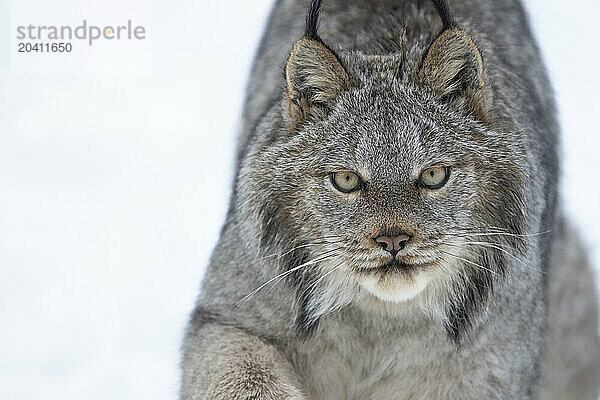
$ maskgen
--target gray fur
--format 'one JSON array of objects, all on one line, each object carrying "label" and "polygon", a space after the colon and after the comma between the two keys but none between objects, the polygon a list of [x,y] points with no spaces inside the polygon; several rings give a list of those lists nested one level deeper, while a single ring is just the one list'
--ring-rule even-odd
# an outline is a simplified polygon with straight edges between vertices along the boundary
[{"label": "gray fur", "polygon": [[[520,4],[515,0],[451,1],[453,38],[441,51],[428,51],[443,28],[433,5],[417,0],[331,0],[324,3],[318,37],[303,38],[305,1],[281,0],[275,5],[252,71],[238,150],[239,158],[229,213],[203,282],[184,344],[182,399],[524,399],[597,398],[600,366],[596,300],[589,269],[576,236],[557,212],[558,128],[551,90]],[[371,270],[388,262],[390,256],[372,240],[377,235],[397,228],[413,236],[393,269]],[[423,168],[443,164],[451,167],[449,181],[441,189],[427,190],[416,185]],[[345,195],[332,187],[330,173],[351,170],[365,181],[359,190]],[[348,74],[339,80],[326,77],[332,72]]]}]

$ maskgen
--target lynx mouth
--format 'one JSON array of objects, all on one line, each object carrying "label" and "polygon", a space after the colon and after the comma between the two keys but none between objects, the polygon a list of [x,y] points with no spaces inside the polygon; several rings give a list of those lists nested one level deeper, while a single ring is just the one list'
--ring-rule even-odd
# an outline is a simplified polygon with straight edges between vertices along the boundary
[{"label": "lynx mouth", "polygon": [[384,272],[407,272],[418,267],[413,264],[411,264],[394,259],[394,260],[375,269]]},{"label": "lynx mouth", "polygon": [[[418,268],[413,265],[396,262],[392,262],[381,267],[364,270],[354,276],[358,283],[365,289],[373,295],[386,302],[399,303],[412,299],[424,290],[429,281],[429,273],[424,268]],[[407,266],[411,270],[406,270]]]},{"label": "lynx mouth", "polygon": [[382,274],[408,274],[415,271],[419,269],[422,269],[426,266],[423,264],[413,264],[401,261],[397,259],[393,259],[392,261],[386,263],[379,266],[368,268],[361,268],[357,269],[357,273],[368,275],[377,273]]},{"label": "lynx mouth", "polygon": [[427,267],[428,264],[413,264],[395,259],[379,266],[367,268],[356,269],[355,277],[360,285],[362,285],[366,290],[380,299],[387,302],[398,303],[411,299],[416,296],[424,290],[430,278],[431,272]]}]

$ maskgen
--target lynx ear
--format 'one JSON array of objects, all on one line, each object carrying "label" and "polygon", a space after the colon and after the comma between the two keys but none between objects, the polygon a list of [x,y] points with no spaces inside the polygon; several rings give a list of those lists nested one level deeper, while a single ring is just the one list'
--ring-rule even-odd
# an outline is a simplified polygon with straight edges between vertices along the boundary
[{"label": "lynx ear", "polygon": [[286,98],[288,116],[296,127],[311,115],[324,114],[333,104],[335,100],[343,91],[348,89],[350,80],[346,71],[333,51],[326,46],[318,35],[318,20],[322,5],[322,0],[312,0],[306,16],[306,24],[304,37],[296,42],[286,64],[285,72],[287,85]]},{"label": "lynx ear", "polygon": [[321,41],[304,37],[295,44],[286,66],[287,96],[288,113],[293,121],[302,122],[314,111],[323,111],[330,107],[339,94],[348,88],[349,84],[348,74],[333,52],[326,47]]},{"label": "lynx ear", "polygon": [[489,120],[487,114],[485,80],[482,56],[470,35],[461,28],[452,26],[442,32],[428,49],[418,73],[418,79],[421,83],[430,87],[440,98],[451,99],[461,99],[465,108],[486,124]]}]

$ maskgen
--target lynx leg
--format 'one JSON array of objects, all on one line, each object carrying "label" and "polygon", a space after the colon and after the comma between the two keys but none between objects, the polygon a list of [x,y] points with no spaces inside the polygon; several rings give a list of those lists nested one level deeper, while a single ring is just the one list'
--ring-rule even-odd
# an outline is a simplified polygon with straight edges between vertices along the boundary
[{"label": "lynx leg", "polygon": [[238,329],[211,324],[188,334],[184,344],[183,374],[180,398],[184,400],[232,400],[236,399],[269,400],[300,400],[305,398],[299,389],[290,364],[275,347]]}]

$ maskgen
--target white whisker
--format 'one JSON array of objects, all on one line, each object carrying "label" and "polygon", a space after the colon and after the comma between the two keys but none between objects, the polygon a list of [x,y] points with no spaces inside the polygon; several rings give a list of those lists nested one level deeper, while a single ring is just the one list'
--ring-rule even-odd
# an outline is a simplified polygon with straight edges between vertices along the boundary
[{"label": "white whisker", "polygon": [[270,279],[251,292],[239,301],[232,306],[235,307],[241,303],[245,303],[254,295],[263,288],[274,281],[279,279],[275,284],[279,283],[283,278],[296,271],[300,269],[326,260],[337,256],[337,249],[333,249],[335,250],[330,250],[309,261],[299,265],[289,270],[283,272]]},{"label": "white whisker", "polygon": [[488,232],[481,231],[479,232],[475,231],[471,232],[471,231],[466,230],[464,231],[455,231],[445,232],[449,235],[454,235],[462,237],[469,236],[499,236],[518,237],[523,238],[534,237],[548,234],[552,232],[552,230],[550,230],[539,232],[527,234],[517,234],[508,232],[496,231],[486,231]]},{"label": "white whisker", "polygon": [[258,257],[254,260],[257,261],[262,261],[271,258],[276,257],[278,257],[273,260],[277,261],[281,259],[285,256],[291,253],[296,250],[312,246],[315,246],[331,244],[337,244],[341,242],[334,242],[324,241],[322,242],[306,243],[295,247],[281,254],[277,253],[272,254],[264,256],[259,258]]},{"label": "white whisker", "polygon": [[[518,262],[524,266],[538,272],[545,273],[547,272],[541,270],[534,267],[530,264],[520,259],[499,245],[487,242],[474,242],[468,241],[470,242],[464,242],[464,244],[469,245],[478,245],[483,247],[487,247],[496,249],[504,253]],[[458,247],[457,245],[453,247]]]},{"label": "white whisker", "polygon": [[440,250],[443,253],[454,257],[470,264],[480,268],[493,274],[500,277],[501,275],[496,272],[481,265],[465,258],[456,255],[446,251]]}]

